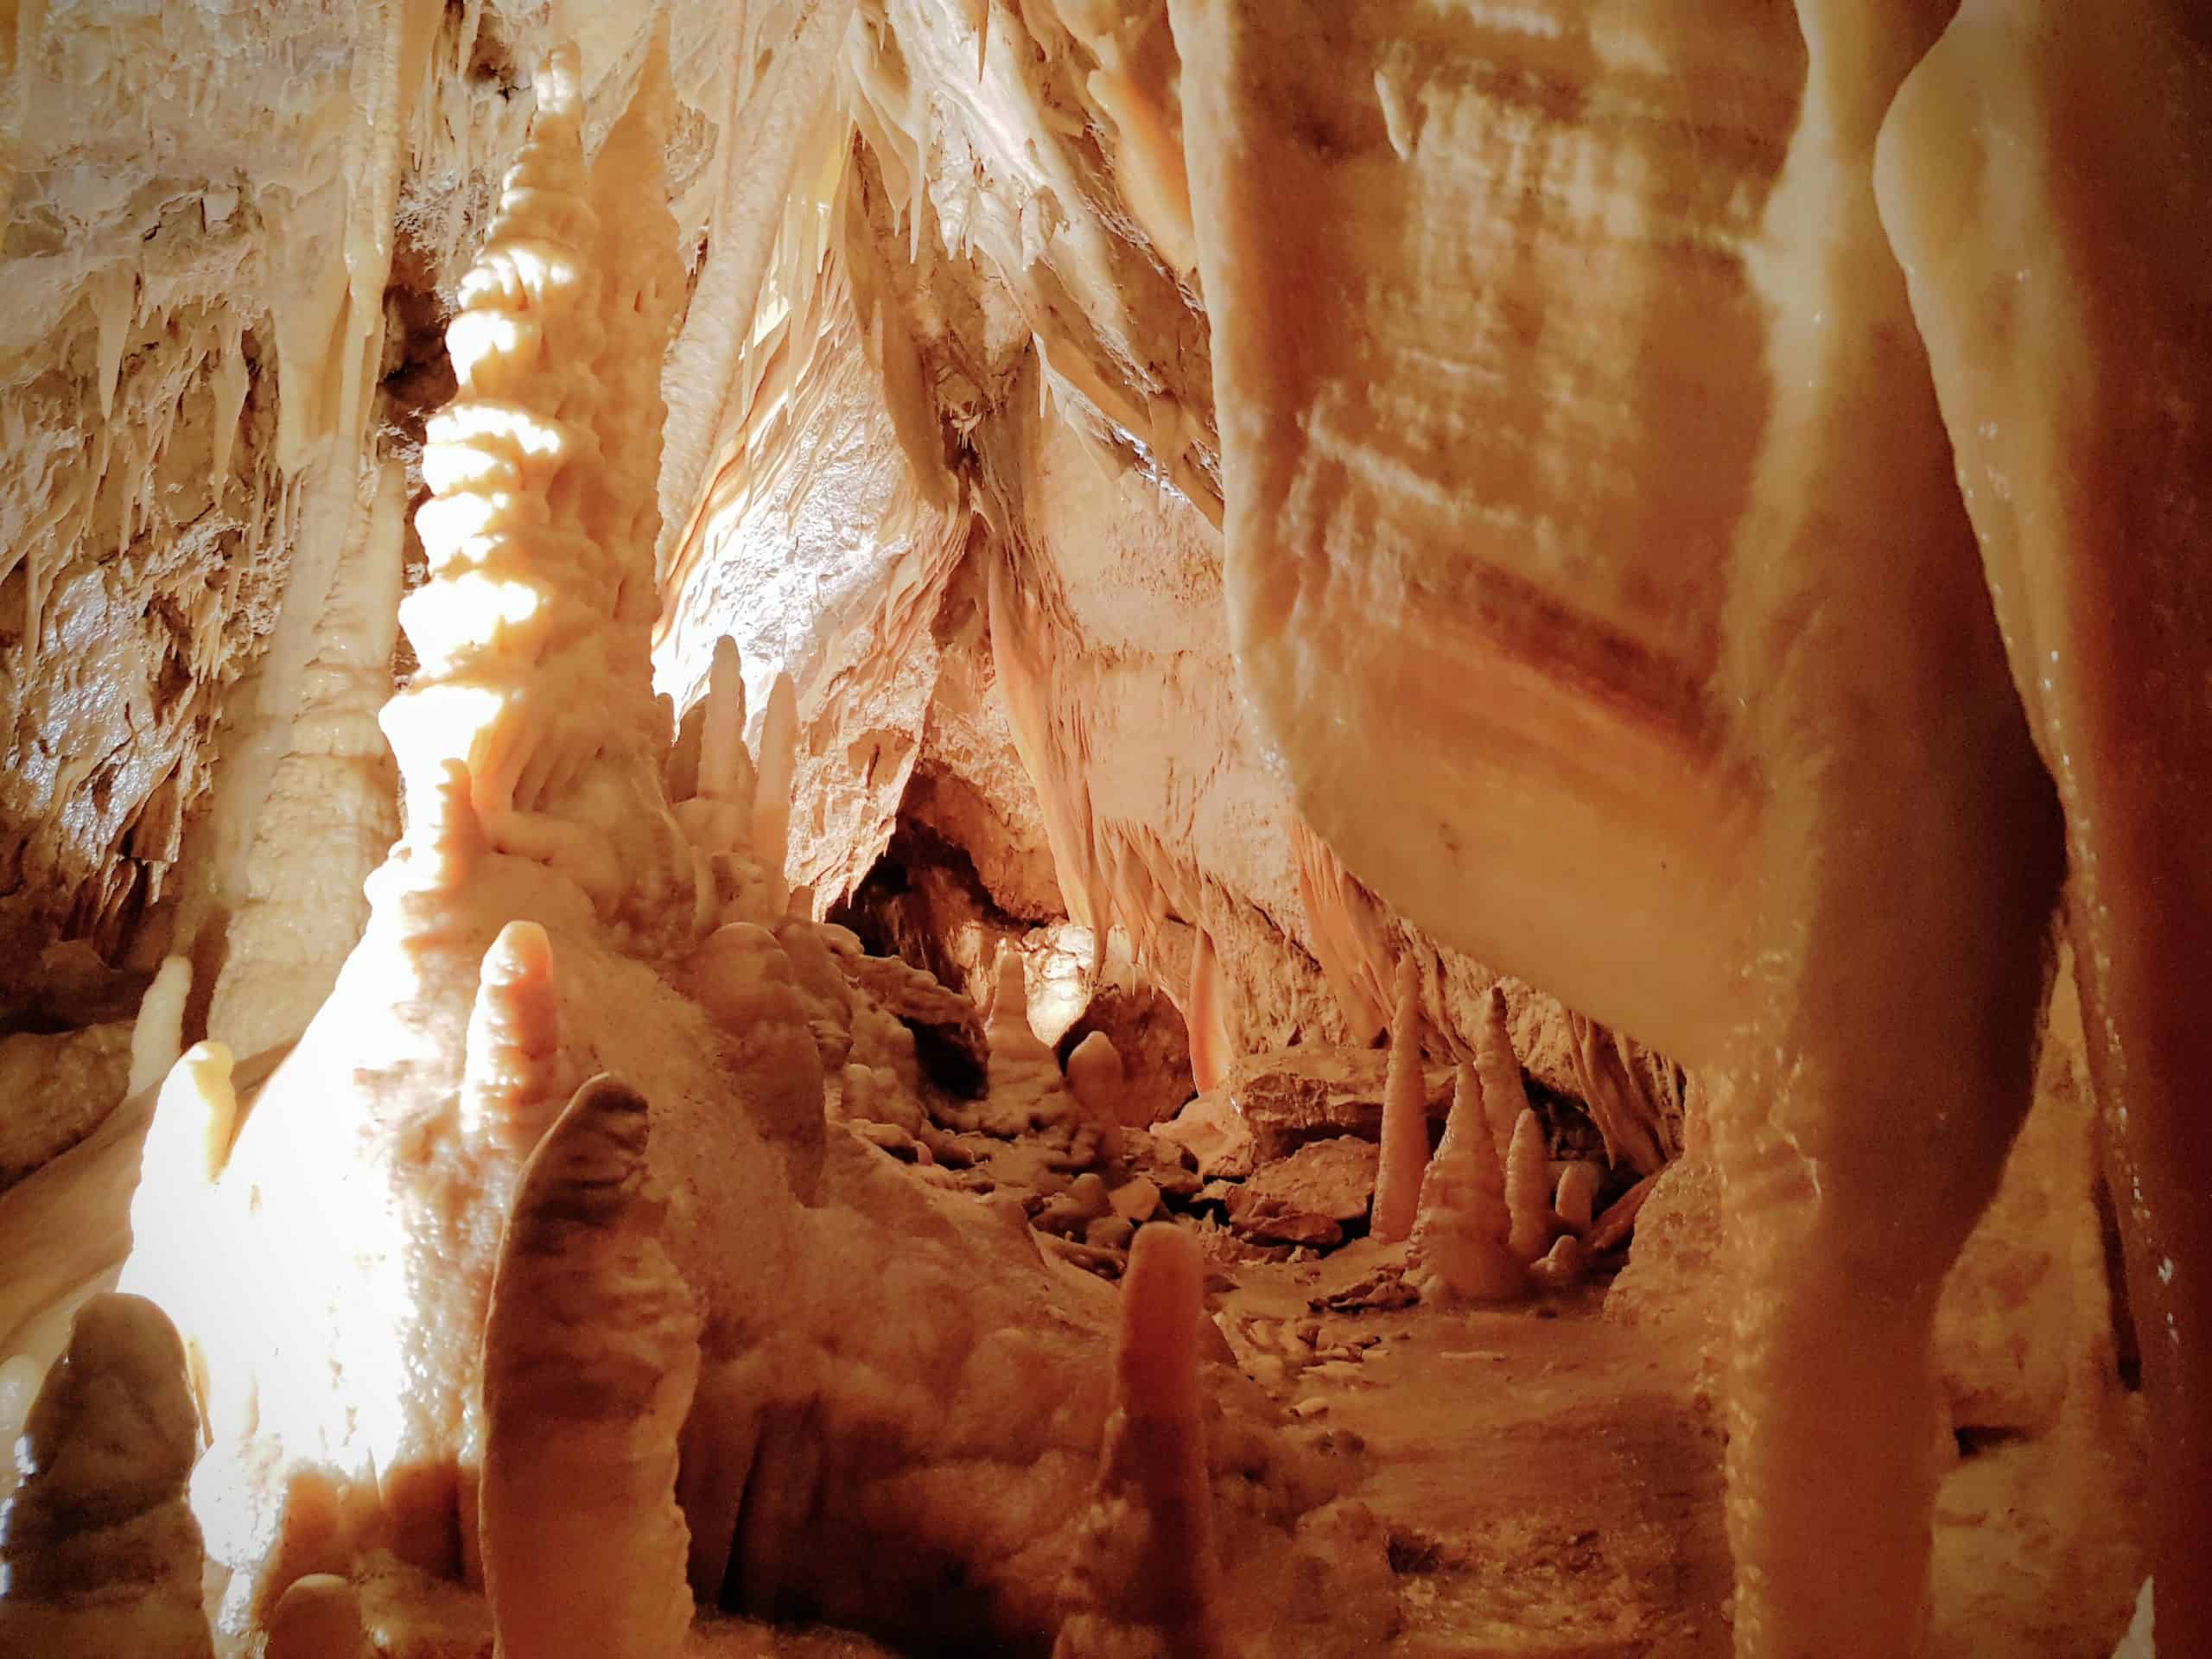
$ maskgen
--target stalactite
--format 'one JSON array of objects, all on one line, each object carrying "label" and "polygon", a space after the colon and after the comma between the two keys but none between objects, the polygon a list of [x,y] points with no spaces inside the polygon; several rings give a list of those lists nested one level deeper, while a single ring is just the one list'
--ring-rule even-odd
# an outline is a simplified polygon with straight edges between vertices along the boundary
[{"label": "stalactite", "polygon": [[1234,1051],[1226,1022],[1226,991],[1212,936],[1203,925],[1194,928],[1186,1022],[1189,1032],[1193,1078],[1200,1093],[1213,1092],[1227,1082]]},{"label": "stalactite", "polygon": [[1395,998],[1382,1116],[1382,1150],[1373,1210],[1372,1236],[1389,1243],[1409,1236],[1415,1220],[1423,1174],[1429,1160],[1426,1087],[1422,1069],[1417,972],[1409,954],[1401,959],[1396,971]]}]

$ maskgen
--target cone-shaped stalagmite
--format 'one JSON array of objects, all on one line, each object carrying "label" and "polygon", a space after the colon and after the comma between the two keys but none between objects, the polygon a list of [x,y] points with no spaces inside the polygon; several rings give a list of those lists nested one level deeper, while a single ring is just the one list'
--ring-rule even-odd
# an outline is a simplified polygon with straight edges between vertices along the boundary
[{"label": "cone-shaped stalagmite", "polygon": [[1532,1109],[1522,1111],[1514,1128],[1504,1165],[1505,1195],[1510,1218],[1510,1246],[1523,1262],[1534,1262],[1544,1255],[1554,1236],[1547,1139],[1541,1122]]},{"label": "cone-shaped stalagmite", "polygon": [[609,1659],[661,1659],[680,1648],[693,1613],[686,1575],[688,1532],[674,1497],[678,1433],[692,1401],[699,1366],[697,1314],[659,1238],[664,1205],[647,1175],[647,1103],[623,1084],[603,1075],[582,1087],[524,1167],[499,1258],[484,1343],[486,1452],[481,1490],[482,1544],[486,1585],[502,1659],[565,1659],[585,1652]]},{"label": "cone-shaped stalagmite", "polygon": [[1523,1260],[1513,1251],[1503,1173],[1482,1109],[1480,1082],[1472,1066],[1459,1066],[1453,1102],[1444,1137],[1421,1182],[1420,1211],[1414,1236],[1416,1266],[1414,1279],[1426,1295],[1450,1296],[1475,1300],[1508,1300],[1521,1295],[1526,1287]]},{"label": "cone-shaped stalagmite", "polygon": [[1077,1564],[1071,1597],[1076,1605],[1054,1647],[1055,1659],[1116,1659],[1120,1656],[1157,1656],[1159,1659],[1216,1659],[1222,1650],[1216,1603],[1217,1579],[1199,1374],[1204,1265],[1195,1239],[1171,1224],[1154,1224],[1136,1233],[1122,1287],[1114,1389],[1086,1553]]},{"label": "cone-shaped stalagmite", "polygon": [[1411,1232],[1416,1216],[1422,1178],[1429,1156],[1425,1081],[1421,1064],[1417,977],[1409,955],[1398,962],[1381,1133],[1381,1154],[1372,1217],[1372,1236],[1387,1243],[1406,1239]]},{"label": "cone-shaped stalagmite", "polygon": [[1481,1083],[1484,1106],[1497,1157],[1502,1161],[1506,1158],[1517,1119],[1529,1107],[1522,1069],[1510,1041],[1503,992],[1494,985],[1484,995],[1474,1033],[1475,1066]]},{"label": "cone-shaped stalagmite", "polygon": [[201,1601],[202,1541],[184,1494],[199,1441],[199,1421],[186,1381],[183,1348],[172,1325],[156,1305],[136,1295],[95,1296],[79,1312],[66,1352],[51,1370],[32,1409],[16,1454],[25,1478],[0,1519],[0,1653],[58,1659],[206,1659],[213,1649]]}]

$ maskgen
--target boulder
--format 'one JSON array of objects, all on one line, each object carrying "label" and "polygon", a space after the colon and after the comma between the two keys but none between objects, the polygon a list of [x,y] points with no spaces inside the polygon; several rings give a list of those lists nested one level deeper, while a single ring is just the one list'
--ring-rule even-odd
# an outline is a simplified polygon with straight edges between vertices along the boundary
[{"label": "boulder", "polygon": [[1194,1098],[1174,1119],[1153,1129],[1151,1139],[1188,1151],[1196,1160],[1198,1174],[1205,1179],[1243,1179],[1254,1173],[1258,1160],[1254,1133],[1230,1095],[1223,1090]]},{"label": "boulder", "polygon": [[[1310,1141],[1349,1135],[1379,1141],[1387,1057],[1382,1051],[1300,1046],[1243,1056],[1234,1063],[1227,1088],[1255,1141],[1257,1158],[1263,1162],[1280,1158]],[[1423,1075],[1428,1118],[1440,1126],[1448,1115],[1454,1073],[1451,1065],[1425,1066]]]},{"label": "boulder", "polygon": [[1230,1230],[1253,1240],[1328,1248],[1344,1241],[1344,1224],[1365,1219],[1372,1200],[1379,1161],[1379,1148],[1372,1142],[1351,1136],[1307,1144],[1280,1161],[1268,1164],[1228,1197],[1228,1218]]}]

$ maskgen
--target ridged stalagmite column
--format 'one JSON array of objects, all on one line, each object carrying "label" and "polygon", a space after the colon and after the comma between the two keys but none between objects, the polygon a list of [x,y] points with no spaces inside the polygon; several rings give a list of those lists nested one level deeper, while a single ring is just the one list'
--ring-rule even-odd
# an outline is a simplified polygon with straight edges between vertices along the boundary
[{"label": "ridged stalagmite column", "polygon": [[681,286],[657,176],[664,74],[656,51],[643,85],[588,176],[582,160],[578,55],[563,47],[540,73],[531,134],[505,186],[498,220],[461,289],[447,339],[458,391],[428,427],[423,468],[433,498],[416,515],[430,574],[399,609],[421,667],[381,717],[411,798],[436,790],[454,761],[466,766],[474,804],[494,848],[555,864],[605,906],[641,910],[694,876],[669,821],[658,772],[669,737],[650,684],[654,481],[659,447],[656,369]]}]

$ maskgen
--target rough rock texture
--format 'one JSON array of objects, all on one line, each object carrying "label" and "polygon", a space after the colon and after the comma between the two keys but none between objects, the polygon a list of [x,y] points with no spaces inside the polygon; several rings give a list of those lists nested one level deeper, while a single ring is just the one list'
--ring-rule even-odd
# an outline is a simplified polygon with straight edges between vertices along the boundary
[{"label": "rough rock texture", "polygon": [[8,1103],[0,1113],[0,1188],[4,1188],[91,1135],[124,1097],[130,1066],[130,1027],[111,1022],[54,1035],[16,1034],[0,1039],[0,1100]]},{"label": "rough rock texture", "polygon": [[[1388,1059],[1382,1052],[1329,1048],[1298,1048],[1255,1054],[1237,1060],[1227,1093],[1255,1140],[1262,1159],[1279,1158],[1307,1141],[1349,1135],[1380,1142]],[[1424,1071],[1427,1115],[1436,1124],[1448,1118],[1454,1075],[1452,1068],[1429,1068]]]},{"label": "rough rock texture", "polygon": [[1227,1207],[1231,1227],[1249,1236],[1266,1242],[1321,1247],[1333,1246],[1344,1237],[1344,1224],[1364,1220],[1375,1198],[1379,1154],[1376,1144],[1350,1136],[1308,1143],[1280,1160],[1269,1163],[1230,1192]]},{"label": "rough rock texture", "polygon": [[213,1659],[212,1638],[200,1600],[204,1555],[199,1527],[186,1503],[186,1484],[199,1444],[198,1421],[176,1332],[157,1306],[137,1297],[105,1295],[94,1298],[77,1314],[66,1351],[39,1393],[17,1453],[24,1480],[0,1516],[0,1635],[6,1650],[49,1659],[106,1659],[125,1652],[151,1659]]},{"label": "rough rock texture", "polygon": [[[2042,1433],[2056,1427],[2069,1395],[2095,1396],[2113,1387],[2113,1320],[2094,1192],[2096,1164],[2089,1147],[2090,1117],[2070,1010],[2061,1006],[2037,1074],[2036,1103],[2013,1147],[1997,1194],[1944,1284],[1937,1310],[1936,1363],[1954,1426]],[[1605,1317],[1649,1325],[1697,1347],[1707,1393],[1717,1390],[1727,1338],[1729,1257],[1724,1244],[1719,1176],[1708,1158],[1693,1155],[1669,1166],[1637,1214],[1628,1262],[1607,1292]]]}]

